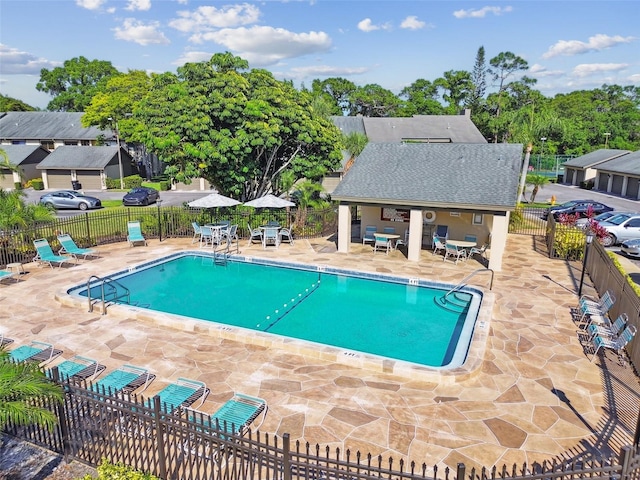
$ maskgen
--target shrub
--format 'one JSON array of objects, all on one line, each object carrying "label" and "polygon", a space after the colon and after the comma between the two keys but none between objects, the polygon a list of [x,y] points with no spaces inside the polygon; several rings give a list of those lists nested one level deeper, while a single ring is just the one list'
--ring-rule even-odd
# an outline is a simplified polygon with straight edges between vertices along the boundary
[{"label": "shrub", "polygon": [[585,241],[585,232],[581,229],[575,227],[558,224],[556,226],[553,248],[556,256],[564,259],[575,260],[581,259],[584,253]]},{"label": "shrub", "polygon": [[29,181],[31,186],[34,190],[44,190],[44,181],[41,179],[33,179]]},{"label": "shrub", "polygon": [[162,182],[159,182],[161,191],[168,191],[170,188],[170,182],[168,181],[161,181]]},{"label": "shrub", "polygon": [[23,189],[22,184],[21,182],[14,182],[14,186],[15,190],[21,190]]},{"label": "shrub", "polygon": [[[97,469],[98,473],[98,480],[159,480],[156,476],[137,471],[121,463],[113,464],[104,459],[101,464]],[[86,475],[82,480],[97,480],[90,475]]]},{"label": "shrub", "polygon": [[132,175],[124,178],[124,183],[125,189],[131,189],[133,188],[142,186],[143,178],[139,175]]}]

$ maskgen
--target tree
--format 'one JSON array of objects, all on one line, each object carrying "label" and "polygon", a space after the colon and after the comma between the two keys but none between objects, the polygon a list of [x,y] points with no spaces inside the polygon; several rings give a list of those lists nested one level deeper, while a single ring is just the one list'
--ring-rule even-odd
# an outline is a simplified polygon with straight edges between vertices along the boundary
[{"label": "tree", "polygon": [[467,107],[472,110],[472,115],[479,112],[486,90],[486,76],[487,72],[485,56],[485,50],[482,45],[477,51],[474,65],[470,80],[473,86],[471,94],[467,97]]},{"label": "tree", "polygon": [[310,180],[306,180],[297,185],[297,190],[294,194],[297,200],[297,204],[296,217],[293,224],[298,228],[302,229],[306,222],[308,208],[320,209],[328,202],[321,200],[320,195],[324,188],[318,183]]},{"label": "tree", "polygon": [[444,108],[438,100],[438,85],[427,80],[423,79],[418,79],[400,92],[400,98],[405,101],[399,112],[401,116],[424,115],[440,115],[444,113]]},{"label": "tree", "polygon": [[526,175],[526,184],[534,187],[533,188],[530,197],[530,203],[535,203],[535,198],[540,188],[549,183],[549,178],[545,176],[541,175],[531,174]]},{"label": "tree", "polygon": [[37,110],[37,109],[25,103],[20,100],[7,96],[0,94],[0,112],[21,111],[33,111]]},{"label": "tree", "polygon": [[433,83],[443,90],[442,98],[449,104],[445,110],[449,114],[458,114],[462,108],[462,104],[467,102],[473,91],[473,84],[471,80],[471,74],[466,71],[457,71],[451,70],[444,73],[444,76],[435,80]]},{"label": "tree", "polygon": [[394,116],[401,103],[400,99],[390,91],[376,84],[369,84],[362,87],[358,87],[350,96],[351,111],[349,115],[362,115],[368,117],[381,117]]},{"label": "tree", "polygon": [[120,73],[107,61],[93,60],[89,61],[86,57],[80,56],[64,62],[63,67],[57,67],[51,70],[42,69],[40,73],[40,81],[36,84],[36,89],[47,93],[54,97],[47,106],[48,110],[55,111],[63,111],[82,112],[89,104],[92,98],[101,88],[110,77]]},{"label": "tree", "polygon": [[9,191],[0,189],[0,230],[10,231],[17,228],[26,226],[35,222],[44,222],[54,220],[54,215],[44,205],[36,204],[26,204],[23,199],[24,193],[19,190],[15,190]]},{"label": "tree", "polygon": [[36,401],[48,398],[60,403],[64,400],[64,392],[61,387],[51,382],[39,368],[37,364],[29,362],[15,363],[10,360],[8,352],[2,347],[0,351],[0,432],[10,422],[23,426],[33,424],[37,424],[51,428],[58,422],[54,413],[45,408],[39,407]]},{"label": "tree", "polygon": [[189,63],[178,69],[178,75],[164,74],[153,77],[150,91],[134,113],[134,118],[144,126],[139,138],[169,166],[164,172],[182,183],[202,175],[220,190],[243,200],[249,200],[271,192],[278,193],[278,179],[284,171],[291,170],[296,178],[320,179],[327,170],[336,168],[341,162],[339,130],[325,117],[314,112],[311,93],[298,91],[289,82],[277,81],[269,71],[259,69],[240,71],[247,64],[241,59],[220,54],[213,56],[209,62]]},{"label": "tree", "polygon": [[357,89],[356,85],[350,81],[340,77],[333,77],[321,81],[316,79],[312,83],[312,91],[315,95],[319,95],[328,100],[331,106],[331,115],[344,115],[349,113],[352,109],[351,100],[351,96]]}]

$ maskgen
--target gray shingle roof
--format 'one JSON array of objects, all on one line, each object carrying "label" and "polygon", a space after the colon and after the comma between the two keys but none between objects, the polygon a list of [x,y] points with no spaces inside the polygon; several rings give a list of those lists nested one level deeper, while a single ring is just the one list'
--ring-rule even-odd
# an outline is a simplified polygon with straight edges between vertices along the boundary
[{"label": "gray shingle roof", "polygon": [[4,150],[8,157],[9,163],[13,165],[19,165],[27,161],[31,156],[31,161],[28,163],[36,163],[49,154],[49,151],[38,145],[0,145],[0,150]]},{"label": "gray shingle roof", "polygon": [[102,130],[96,127],[82,128],[81,119],[83,112],[7,112],[0,117],[0,140],[57,140],[61,141],[68,140],[94,140],[102,134],[105,138],[111,138],[114,134],[109,130]]},{"label": "gray shingle roof", "polygon": [[348,135],[354,132],[359,133],[366,135],[362,116],[331,116],[330,118],[336,127],[340,130],[343,135]]},{"label": "gray shingle roof", "polygon": [[[57,148],[36,167],[39,169],[102,169],[112,162],[117,162],[117,146],[101,146],[97,147],[85,146],[62,146]],[[121,154],[123,162],[129,161],[130,158],[127,152],[123,149]]]},{"label": "gray shingle roof", "polygon": [[636,176],[640,176],[640,151],[638,151],[622,155],[616,158],[597,165],[597,170],[604,172],[621,173]]},{"label": "gray shingle roof", "polygon": [[601,163],[618,157],[622,155],[625,155],[632,152],[627,150],[605,149],[601,149],[572,159],[564,163],[565,168],[566,167],[589,168]]},{"label": "gray shingle roof", "polygon": [[458,208],[512,210],[516,202],[519,175],[522,163],[523,146],[518,144],[430,144],[369,143],[332,194],[332,199],[350,202],[414,206],[441,207],[458,206]]},{"label": "gray shingle roof", "polygon": [[436,142],[467,143],[486,143],[486,140],[468,116],[464,115],[419,115],[412,117],[367,117],[363,119],[366,134],[370,142],[382,143],[391,142],[401,142],[407,140],[416,140]]}]

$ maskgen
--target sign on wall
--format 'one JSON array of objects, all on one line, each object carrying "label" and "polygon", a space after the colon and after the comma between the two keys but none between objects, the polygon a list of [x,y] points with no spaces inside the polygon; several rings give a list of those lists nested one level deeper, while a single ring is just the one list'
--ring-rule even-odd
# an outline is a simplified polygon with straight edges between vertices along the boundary
[{"label": "sign on wall", "polygon": [[385,221],[398,222],[410,222],[410,209],[381,208],[381,220]]}]

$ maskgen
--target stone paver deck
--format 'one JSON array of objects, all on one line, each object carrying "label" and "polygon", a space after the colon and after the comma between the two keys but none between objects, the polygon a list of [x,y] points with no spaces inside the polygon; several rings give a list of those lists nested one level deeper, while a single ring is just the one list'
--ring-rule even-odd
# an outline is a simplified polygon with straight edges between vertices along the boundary
[{"label": "stone paver deck", "polygon": [[[212,412],[235,391],[267,399],[270,408],[261,432],[291,435],[291,439],[330,447],[413,460],[433,466],[454,468],[459,461],[471,466],[507,465],[569,459],[585,453],[609,453],[632,441],[638,410],[638,381],[630,367],[618,366],[612,354],[591,362],[579,341],[569,308],[575,304],[580,265],[549,259],[536,249],[536,238],[510,235],[503,270],[495,274],[491,319],[481,336],[484,349],[471,373],[447,382],[424,375],[408,376],[370,370],[320,357],[298,353],[294,349],[208,334],[210,328],[198,322],[191,332],[150,316],[130,315],[125,307],[116,307],[105,316],[55,299],[68,287],[86,282],[90,275],[103,275],[173,252],[193,247],[189,239],[149,240],[149,245],[131,248],[125,243],[97,247],[99,258],[82,261],[73,267],[52,269],[29,263],[19,282],[0,284],[0,329],[18,345],[33,340],[49,342],[64,350],[65,359],[77,353],[95,359],[113,369],[125,362],[147,367],[158,376],[146,393],[152,395],[178,376],[205,381],[213,392],[201,409]],[[320,239],[298,241],[267,250],[241,242],[241,254],[334,266],[456,283],[481,266],[476,259],[454,264],[424,250],[421,262],[408,262],[400,252],[371,254],[371,247],[353,243],[349,255],[335,253],[334,243]],[[470,283],[486,289],[489,275],[478,275]]]}]

